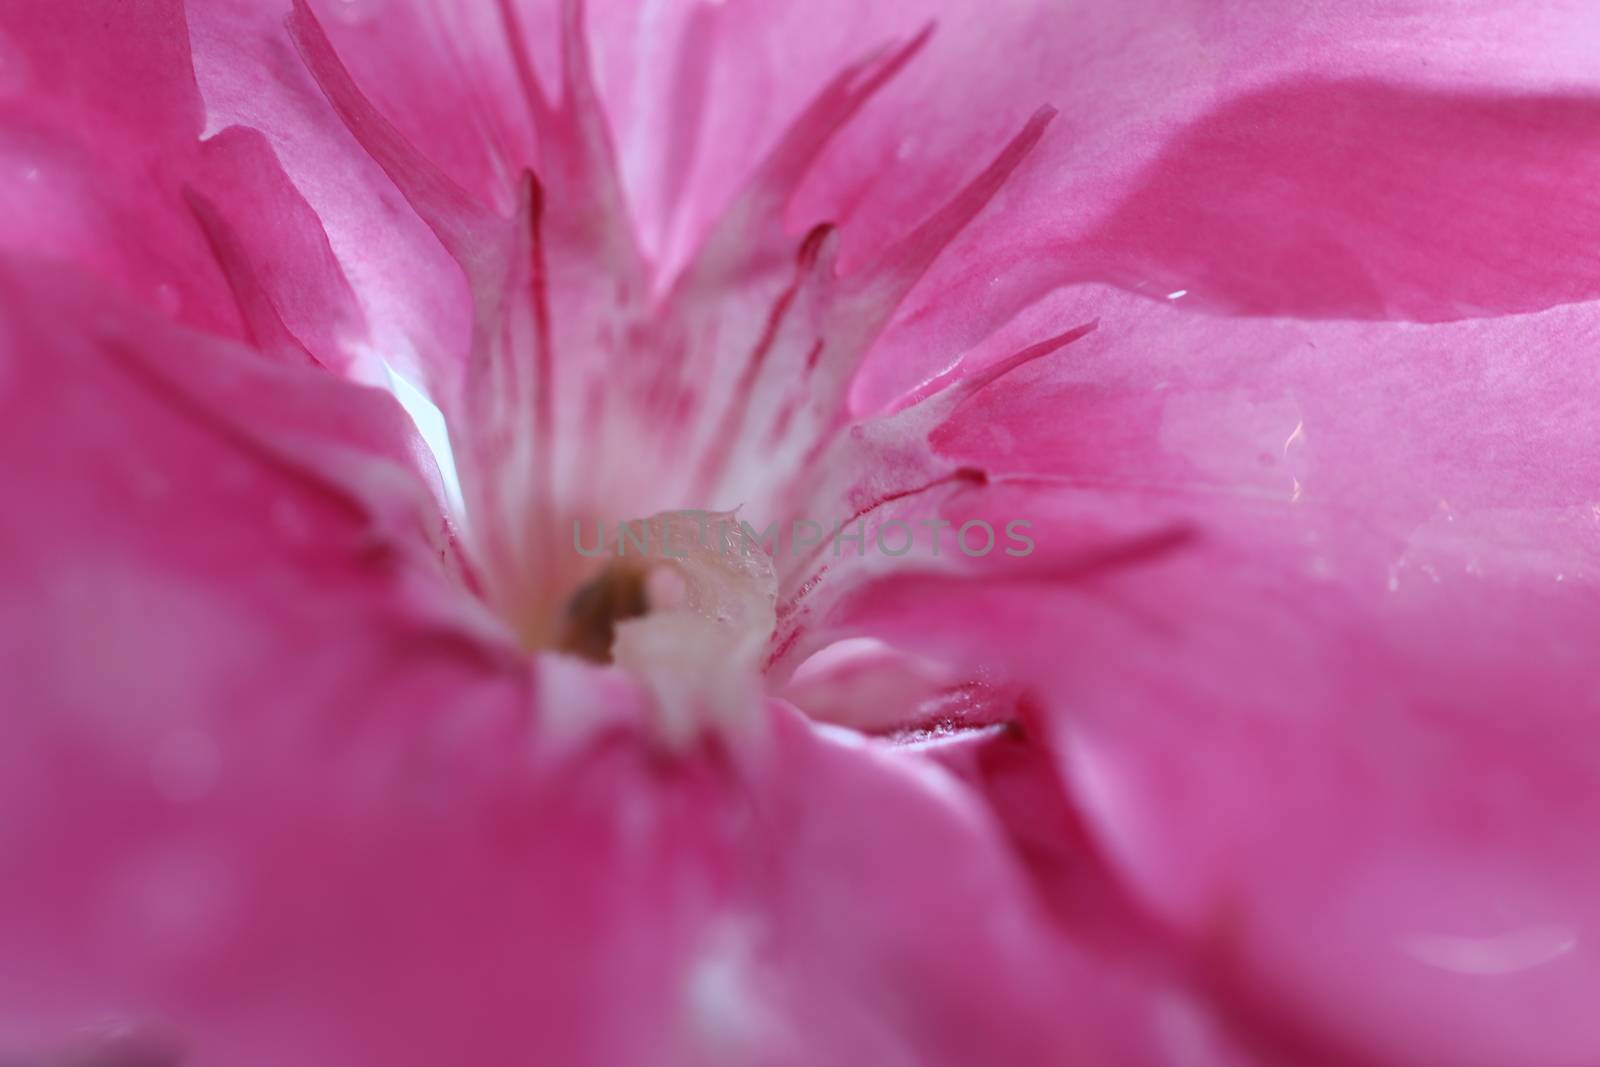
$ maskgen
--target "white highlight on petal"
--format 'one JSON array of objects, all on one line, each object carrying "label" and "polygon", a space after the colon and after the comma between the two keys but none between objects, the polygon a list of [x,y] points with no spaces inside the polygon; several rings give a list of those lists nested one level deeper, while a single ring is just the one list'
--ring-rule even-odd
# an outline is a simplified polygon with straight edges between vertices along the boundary
[{"label": "white highlight on petal", "polygon": [[1166,295],[1166,299],[1173,301],[1180,299],[1188,295],[1188,289],[1181,289],[1172,292]]},{"label": "white highlight on petal", "polygon": [[446,422],[443,413],[422,390],[407,380],[386,360],[381,360],[389,390],[411,417],[421,437],[430,450],[439,469],[452,515],[463,524],[466,519],[465,505]]},{"label": "white highlight on petal", "polygon": [[1412,934],[1401,939],[1400,946],[1405,953],[1420,962],[1455,973],[1480,976],[1494,976],[1520,972],[1552,961],[1571,952],[1579,944],[1577,930],[1567,925],[1545,924],[1527,927],[1488,937],[1472,937],[1436,934]]},{"label": "white highlight on petal", "polygon": [[892,647],[880,639],[869,637],[858,637],[836,641],[815,653],[800,665],[794,673],[792,681],[799,682],[824,671],[890,651]]},{"label": "white highlight on petal", "polygon": [[1282,447],[1282,453],[1286,458],[1291,447],[1298,442],[1303,442],[1304,438],[1304,422],[1302,418],[1285,441]]},{"label": "white highlight on petal", "polygon": [[961,744],[971,744],[977,741],[994,738],[1004,733],[1008,727],[1006,723],[997,723],[984,726],[965,729],[937,729],[927,732],[913,740],[902,742],[902,746],[905,750],[917,752],[927,752],[933,749]]},{"label": "white highlight on petal", "polygon": [[688,966],[682,989],[684,1021],[700,1049],[723,1056],[746,1054],[763,1046],[771,1048],[775,1039],[781,1038],[781,1024],[762,995],[759,926],[752,920],[728,916],[711,928],[703,946]]}]

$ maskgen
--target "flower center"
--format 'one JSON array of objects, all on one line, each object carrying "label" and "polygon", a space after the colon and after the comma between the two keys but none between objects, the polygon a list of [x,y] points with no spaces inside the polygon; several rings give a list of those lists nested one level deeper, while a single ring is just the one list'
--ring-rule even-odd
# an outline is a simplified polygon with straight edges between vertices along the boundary
[{"label": "flower center", "polygon": [[743,720],[743,711],[760,691],[760,666],[776,625],[777,574],[772,558],[760,547],[738,536],[740,526],[732,513],[676,511],[619,524],[608,564],[569,597],[559,628],[557,648],[595,662],[614,662],[639,679],[654,695],[660,734],[670,744],[688,743],[703,725],[735,726]]},{"label": "flower center", "polygon": [[568,601],[557,641],[557,648],[597,663],[611,663],[617,623],[647,614],[650,608],[646,590],[648,574],[644,569],[632,563],[619,560],[580,587]]},{"label": "flower center", "polygon": [[833,137],[926,43],[933,27],[842,67],[801,109],[685,259],[664,264],[640,247],[576,5],[567,5],[560,41],[561,98],[548,98],[522,43],[524,35],[509,3],[499,9],[539,148],[536,161],[507,156],[515,181],[488,191],[465,189],[413,146],[362,93],[304,0],[297,0],[288,26],[306,66],[349,128],[460,267],[471,295],[473,327],[465,363],[439,368],[430,386],[446,408],[474,586],[529,650],[558,648],[594,661],[612,660],[654,688],[670,734],[707,711],[734,709],[763,669],[781,676],[826,637],[815,624],[848,587],[848,565],[816,552],[784,556],[781,571],[767,554],[704,541],[704,513],[660,512],[638,522],[655,535],[632,559],[623,543],[607,563],[571,551],[565,524],[620,504],[636,516],[685,500],[746,507],[768,522],[889,522],[966,480],[932,450],[930,433],[961,398],[1006,369],[1065,344],[1082,331],[1039,343],[987,375],[943,375],[903,407],[862,418],[848,399],[862,361],[929,266],[996,194],[1043,136],[1055,110],[1042,107],[986,165],[926,218],[847,274],[838,269],[840,239],[834,224],[820,221],[797,243],[785,222],[793,199]]}]

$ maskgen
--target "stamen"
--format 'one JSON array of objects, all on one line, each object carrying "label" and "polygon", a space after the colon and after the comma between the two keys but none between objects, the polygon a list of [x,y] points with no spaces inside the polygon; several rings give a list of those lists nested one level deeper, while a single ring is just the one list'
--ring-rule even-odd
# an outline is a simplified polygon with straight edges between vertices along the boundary
[{"label": "stamen", "polygon": [[648,610],[633,618],[611,618],[615,639],[609,651],[617,664],[638,679],[653,693],[658,737],[669,748],[683,748],[708,728],[730,730],[752,725],[747,711],[758,698],[760,656],[775,627],[776,574],[771,556],[748,540],[734,513],[685,511],[663,513],[630,525],[640,531],[646,546],[638,564],[625,561],[620,543],[614,569],[631,568],[637,579],[610,578],[605,581],[638,581],[638,590],[625,586],[620,602],[626,607],[635,594],[646,602]]},{"label": "stamen", "polygon": [[629,563],[617,562],[577,590],[568,602],[557,647],[593,662],[610,664],[617,622],[645,615],[650,608],[644,569]]}]

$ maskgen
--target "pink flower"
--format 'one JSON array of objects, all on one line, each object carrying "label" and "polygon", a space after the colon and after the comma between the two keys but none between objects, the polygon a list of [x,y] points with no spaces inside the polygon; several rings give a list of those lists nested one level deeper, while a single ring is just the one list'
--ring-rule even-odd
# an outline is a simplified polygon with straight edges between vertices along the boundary
[{"label": "pink flower", "polygon": [[29,1063],[718,1065],[1580,1065],[1600,1062],[1600,667],[1597,321],[1600,18],[1578,0],[1416,0],[1238,6],[1203,0],[732,0],[432,3],[421,0],[17,0],[0,21],[0,476],[10,501],[0,546],[0,1055]]}]

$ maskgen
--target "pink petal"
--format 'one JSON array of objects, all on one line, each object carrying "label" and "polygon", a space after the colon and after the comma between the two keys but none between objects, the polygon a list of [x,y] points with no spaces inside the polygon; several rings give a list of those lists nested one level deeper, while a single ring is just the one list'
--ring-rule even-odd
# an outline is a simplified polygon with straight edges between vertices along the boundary
[{"label": "pink petal", "polygon": [[[438,5],[410,0],[343,0],[306,6],[285,25],[293,4],[201,0],[191,5],[196,68],[212,127],[233,123],[260,128],[320,217],[374,330],[369,344],[449,407],[460,388],[470,346],[473,300],[460,274],[463,266],[480,296],[484,260],[495,262],[501,240],[494,224],[517,212],[528,168],[563,196],[562,209],[547,226],[605,230],[610,243],[631,252],[632,235],[609,148],[605,112],[588,68],[587,18],[581,4],[526,4]],[[540,78],[550,80],[546,34],[559,41],[560,101],[549,101]],[[302,62],[291,62],[283,49],[292,40]],[[585,264],[585,272],[598,274],[610,267]]]},{"label": "pink petal", "polygon": [[194,181],[194,157],[202,110],[189,63],[183,4],[170,0],[141,4],[91,5],[25,1],[10,10],[0,36],[0,58],[6,72],[0,91],[0,188],[8,205],[0,239],[7,249],[48,252],[84,265],[144,303],[191,324],[226,334],[238,332],[237,317],[220,272],[180,196],[182,185]]},{"label": "pink petal", "polygon": [[332,251],[319,219],[287,180],[265,140],[257,131],[232,126],[206,141],[201,149],[194,186],[185,190],[187,203],[225,276],[249,334],[258,348],[270,347],[269,334],[288,349],[300,349],[325,366],[338,371],[350,370],[357,357],[355,342],[367,332],[356,297]]},{"label": "pink petal", "polygon": [[354,80],[333,47],[323,27],[304,2],[296,2],[286,25],[305,65],[345,125],[388,176],[456,261],[469,269],[476,257],[492,249],[490,229],[495,221],[494,212],[425,157],[374,105]]},{"label": "pink petal", "polygon": [[[862,267],[924,220],[1042,104],[1065,114],[1009,188],[917,287],[858,394],[861,404],[879,405],[940,367],[1029,301],[1065,280],[1099,278],[1237,313],[1436,320],[1541,308],[1596,295],[1587,256],[1598,226],[1585,206],[1595,156],[1585,86],[1593,83],[1584,48],[1600,31],[1583,5],[1352,3],[1314,12],[1272,3],[1240,14],[1200,0],[1176,5],[934,2],[917,5],[687,5],[642,11],[634,4],[506,3],[459,10],[418,2],[357,1],[329,7],[323,20],[361,92],[406,142],[478,200],[509,213],[523,166],[572,192],[595,191],[596,217],[621,215],[624,185],[639,240],[666,277],[682,266],[786,135],[792,143],[778,207],[799,187],[788,217],[795,233],[822,219],[844,223],[843,269]],[[385,350],[421,349],[410,362],[437,373],[463,350],[464,322],[452,271],[412,226],[380,225],[387,190],[282,62],[278,8],[206,0],[194,13],[199,75],[212,119],[260,125],[325,221],[370,316],[392,332]],[[838,107],[807,111],[832,82]]]},{"label": "pink petal", "polygon": [[[73,272],[33,261],[6,259],[3,276],[10,357],[0,376],[8,454],[16,457],[7,491],[33,513],[7,532],[16,553],[71,569],[76,557],[138,571],[186,562],[217,583],[273,583],[267,573],[252,574],[253,559],[325,551],[335,560],[380,572],[391,566],[420,594],[435,584],[438,607],[459,603],[446,581],[456,560],[451,531],[426,483],[425,450],[408,416],[383,392],[348,386],[310,366],[276,365],[243,348],[172,327],[132,309]],[[51,587],[50,570],[23,566],[17,576],[42,589]],[[111,550],[128,535],[140,551]],[[224,520],[242,524],[237,537],[222,532]],[[33,639],[46,645],[58,635],[40,630]],[[151,538],[168,527],[183,534]]]},{"label": "pink petal", "polygon": [[[423,0],[369,3],[319,2],[313,5],[336,50],[373,106],[397,123],[399,134],[447,171],[466,191],[487,203],[509,209],[510,177],[536,153],[532,121],[515,73],[506,31],[493,3],[467,5],[439,4]],[[278,5],[280,22],[290,5]]]},{"label": "pink petal", "polygon": [[1139,1062],[1141,1042],[1155,1055],[1153,1063],[1212,1067],[1336,1062],[1338,1042],[1298,1029],[1293,1020],[1259,1009],[1238,997],[1207,960],[1180,939],[1173,939],[1128,896],[1125,885],[1106,860],[1081,811],[1064,790],[1049,743],[1034,736],[1035,721],[1022,725],[998,726],[911,742],[914,748],[946,767],[981,794],[1004,829],[1009,843],[1044,894],[1052,911],[1077,945],[1124,976],[1145,1014],[1128,1020],[1130,1028],[1120,1062]]},{"label": "pink petal", "polygon": [[1196,122],[1166,146],[1114,212],[1074,248],[1060,247],[1059,259],[1080,264],[1078,270],[1155,295],[1232,313],[1434,321],[1539,308],[1596,297],[1598,281],[1578,251],[1600,231],[1600,213],[1581,192],[1600,167],[1600,140],[1592,136],[1599,110],[1590,96],[1428,89],[1407,91],[1381,81],[1320,78],[1295,80],[1244,94]]},{"label": "pink petal", "polygon": [[[10,1024],[64,1025],[106,1008],[159,1022],[198,1058],[236,1063],[522,1063],[532,1054],[565,1064],[878,1063],[1054,1062],[1096,1048],[1107,982],[1082,970],[1066,985],[1065,956],[980,819],[964,812],[958,787],[938,771],[813,736],[801,721],[780,715],[776,750],[747,776],[709,755],[668,766],[627,736],[598,742],[575,760],[534,765],[536,746],[511,716],[514,697],[441,650],[325,729],[295,711],[296,730],[243,738],[243,724],[219,730],[226,772],[202,798],[152,789],[141,749],[97,750],[86,737],[28,736],[39,775],[6,779],[12,801],[54,809],[7,846],[9,915],[27,915],[27,928],[6,927],[8,943],[24,949],[1,965]],[[159,765],[185,766],[174,741]],[[450,713],[418,715],[429,697]]]},{"label": "pink petal", "polygon": [[[192,0],[188,13],[194,65],[210,130],[239,125],[257,129],[265,136],[290,178],[323,223],[331,247],[356,294],[370,334],[354,339],[356,355],[379,353],[415,383],[454,379],[466,351],[471,323],[470,300],[459,269],[376,164],[346,130],[295,52],[284,24],[291,3],[259,3],[254,0]],[[345,5],[353,16],[364,13],[358,5]]]},{"label": "pink petal", "polygon": [[1588,637],[1596,608],[1593,386],[1582,355],[1597,330],[1589,305],[1482,323],[1429,327],[1219,321],[1086,290],[1036,308],[1047,322],[1097,309],[1103,325],[1053,363],[1028,366],[975,397],[939,445],[996,473],[988,497],[964,513],[1031,518],[1039,551],[1026,560],[987,560],[987,586],[905,582],[862,601],[852,631],[1010,666],[1010,677],[1049,698],[1062,774],[1111,864],[1153,917],[1188,940],[1231,1003],[1342,1048],[1341,1061],[1562,1064],[1595,1058],[1600,1038],[1587,1005],[1600,969],[1594,948],[1600,868],[1586,842],[1600,777],[1593,755],[1596,694]]},{"label": "pink petal", "polygon": [[[0,789],[14,818],[0,821],[0,1038],[7,1054],[67,1044],[80,1026],[118,1018],[206,1063],[522,1063],[532,1054],[562,1063],[1024,1063],[1098,1058],[1124,997],[1059,940],[983,813],[949,776],[911,756],[819,733],[784,707],[769,707],[766,746],[667,759],[638,733],[641,696],[610,673],[529,664],[439,563],[438,514],[403,460],[405,419],[388,396],[162,323],[66,271],[7,260],[0,269],[0,447],[10,458],[3,486],[25,520],[0,529],[0,643],[10,704],[0,722]],[[592,713],[602,726],[578,739],[561,724]]]},{"label": "pink petal", "polygon": [[942,664],[871,641],[847,641],[834,644],[806,660],[784,688],[784,695],[814,720],[833,723],[870,733],[888,733],[924,718],[935,718],[946,694],[958,686],[961,679]]},{"label": "pink petal", "polygon": [[2,181],[14,197],[3,240],[32,254],[42,251],[86,267],[161,313],[225,336],[253,335],[264,317],[278,320],[282,345],[343,371],[351,366],[366,325],[316,216],[288,180],[259,132],[229,128],[201,143],[202,108],[190,66],[183,12],[177,5],[120,5],[111,14],[52,5],[28,11],[8,29],[6,63],[16,94],[0,102],[10,115]]},{"label": "pink petal", "polygon": [[1051,103],[1064,115],[1001,201],[976,222],[911,296],[858,398],[873,407],[939,369],[1021,307],[1063,280],[1109,279],[1158,299],[1173,293],[1215,309],[1256,314],[1442,320],[1496,312],[1533,310],[1596,295],[1587,254],[1600,227],[1586,196],[1597,158],[1590,108],[1594,73],[1581,57],[1600,31],[1587,7],[1482,3],[1343,4],[1308,12],[1300,5],[1265,4],[1240,13],[1211,4],[986,4],[950,2],[916,6],[839,4],[827,13],[757,4],[722,9],[702,161],[678,230],[703,229],[814,85],[873,45],[905,39],[930,17],[939,23],[932,42],[835,138],[790,214],[795,229],[821,219],[843,223],[842,268],[853,270],[919,221],[1032,108]]}]

